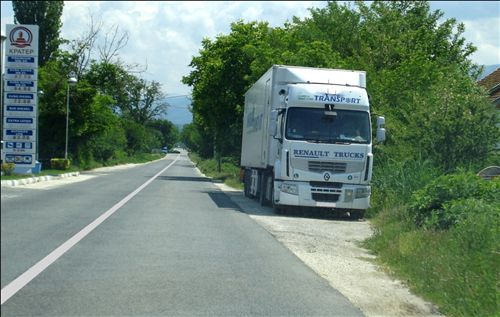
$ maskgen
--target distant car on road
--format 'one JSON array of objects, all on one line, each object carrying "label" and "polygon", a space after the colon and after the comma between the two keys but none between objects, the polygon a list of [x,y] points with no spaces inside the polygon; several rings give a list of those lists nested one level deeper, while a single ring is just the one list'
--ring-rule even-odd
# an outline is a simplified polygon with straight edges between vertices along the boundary
[{"label": "distant car on road", "polygon": [[165,145],[161,150],[162,153],[167,154],[168,153],[168,149]]}]

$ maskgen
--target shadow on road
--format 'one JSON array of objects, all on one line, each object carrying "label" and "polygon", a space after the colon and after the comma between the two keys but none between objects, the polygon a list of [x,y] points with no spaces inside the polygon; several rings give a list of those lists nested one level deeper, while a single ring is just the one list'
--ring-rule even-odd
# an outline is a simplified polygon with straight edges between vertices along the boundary
[{"label": "shadow on road", "polygon": [[211,182],[211,179],[204,177],[195,177],[177,176],[158,176],[157,178],[158,180],[175,181],[181,181],[200,182]]},{"label": "shadow on road", "polygon": [[207,192],[207,193],[212,200],[217,206],[219,208],[228,208],[243,212],[239,205],[234,202],[230,197],[223,192],[221,191],[214,191],[212,192]]},{"label": "shadow on road", "polygon": [[312,219],[344,221],[351,222],[364,221],[363,219],[359,220],[352,220],[347,213],[327,209],[311,208],[287,208],[286,212],[276,213],[271,206],[261,206],[259,202],[256,200],[245,197],[241,191],[225,191],[220,193],[226,196],[239,207],[238,210],[250,215],[262,216],[281,217],[307,218]]}]

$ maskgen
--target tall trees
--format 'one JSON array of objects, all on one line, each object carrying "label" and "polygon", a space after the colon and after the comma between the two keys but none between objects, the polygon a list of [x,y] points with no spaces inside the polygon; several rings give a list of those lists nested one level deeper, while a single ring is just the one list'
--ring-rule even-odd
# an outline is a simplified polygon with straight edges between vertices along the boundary
[{"label": "tall trees", "polygon": [[208,39],[203,40],[200,56],[194,57],[190,65],[196,70],[183,78],[184,83],[193,86],[193,110],[195,124],[200,128],[200,134],[208,134],[209,142],[213,142],[216,155],[232,155],[237,157],[241,148],[242,112],[244,100],[244,94],[249,85],[247,78],[251,73],[251,62],[255,59],[254,52],[251,47],[260,48],[259,42],[267,35],[269,29],[266,23],[245,23],[241,22],[232,23],[230,35],[220,35],[214,42]]},{"label": "tall trees", "polygon": [[12,3],[15,16],[14,17],[14,22],[21,24],[32,24],[39,25],[39,66],[44,66],[57,50],[61,41],[59,36],[61,25],[62,27],[61,19],[64,3],[64,1],[23,1],[13,0]]},{"label": "tall trees", "polygon": [[389,138],[383,152],[393,159],[416,156],[426,157],[447,170],[460,165],[477,164],[484,160],[499,134],[495,124],[496,119],[483,94],[475,86],[474,80],[479,68],[470,61],[470,56],[476,49],[463,38],[464,26],[453,19],[442,20],[443,12],[430,10],[428,1],[376,1],[372,3],[356,2],[354,6],[330,1],[323,9],[310,8],[311,16],[302,20],[296,17],[282,27],[271,28],[263,23],[232,23],[230,34],[218,36],[215,40],[204,39],[199,55],[194,57],[190,65],[194,70],[182,80],[193,87],[193,109],[195,124],[201,134],[208,133],[218,148],[223,149],[217,140],[223,134],[225,144],[230,146],[221,153],[238,155],[241,130],[243,95],[247,88],[273,64],[355,69],[367,71],[367,85],[371,98],[372,112],[386,115]]},{"label": "tall trees", "polygon": [[[166,113],[166,104],[160,83],[153,81],[148,81],[129,71],[131,66],[125,65],[119,58],[119,52],[128,42],[128,32],[120,32],[117,26],[102,36],[103,22],[89,16],[89,30],[71,41],[60,39],[59,34],[64,1],[13,1],[15,23],[28,24],[36,24],[40,26],[39,43],[39,76],[38,89],[44,92],[39,99],[39,155],[41,160],[62,156],[64,145],[65,122],[66,114],[67,80],[72,72],[78,77],[78,84],[70,89],[69,98],[69,156],[82,167],[89,166],[96,160],[103,163],[115,157],[145,151],[168,144],[173,146],[178,136],[176,128],[168,121],[159,119]],[[59,44],[63,41],[69,42],[69,51],[58,50]]]}]

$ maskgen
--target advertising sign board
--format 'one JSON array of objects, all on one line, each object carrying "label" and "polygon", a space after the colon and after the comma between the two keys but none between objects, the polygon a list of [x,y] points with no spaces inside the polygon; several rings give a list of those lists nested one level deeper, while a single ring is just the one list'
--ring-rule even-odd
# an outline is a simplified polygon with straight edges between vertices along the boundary
[{"label": "advertising sign board", "polygon": [[32,130],[30,129],[26,130],[22,129],[4,129],[4,133],[3,140],[6,141],[27,141],[36,142],[36,130]]},{"label": "advertising sign board", "polygon": [[37,107],[38,53],[39,48],[38,41],[39,29],[38,25],[7,24],[5,29],[7,37],[5,43],[5,65],[6,71],[1,73],[5,73],[3,109],[3,138],[4,142],[3,155],[6,162],[11,162],[24,167],[35,167],[36,146],[37,117],[36,113]]},{"label": "advertising sign board", "polygon": [[14,153],[19,154],[35,154],[35,143],[33,142],[19,142],[5,141],[4,143],[5,149],[10,150],[8,151]]}]

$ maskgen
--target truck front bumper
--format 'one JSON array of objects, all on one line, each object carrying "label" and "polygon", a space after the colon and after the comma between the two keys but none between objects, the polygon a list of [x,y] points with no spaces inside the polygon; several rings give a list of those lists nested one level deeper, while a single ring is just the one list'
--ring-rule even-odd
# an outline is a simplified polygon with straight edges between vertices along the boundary
[{"label": "truck front bumper", "polygon": [[311,186],[309,182],[275,181],[274,187],[274,191],[275,204],[280,205],[315,207],[347,209],[366,209],[370,207],[370,199],[371,187],[367,185],[341,184],[333,186]]}]

